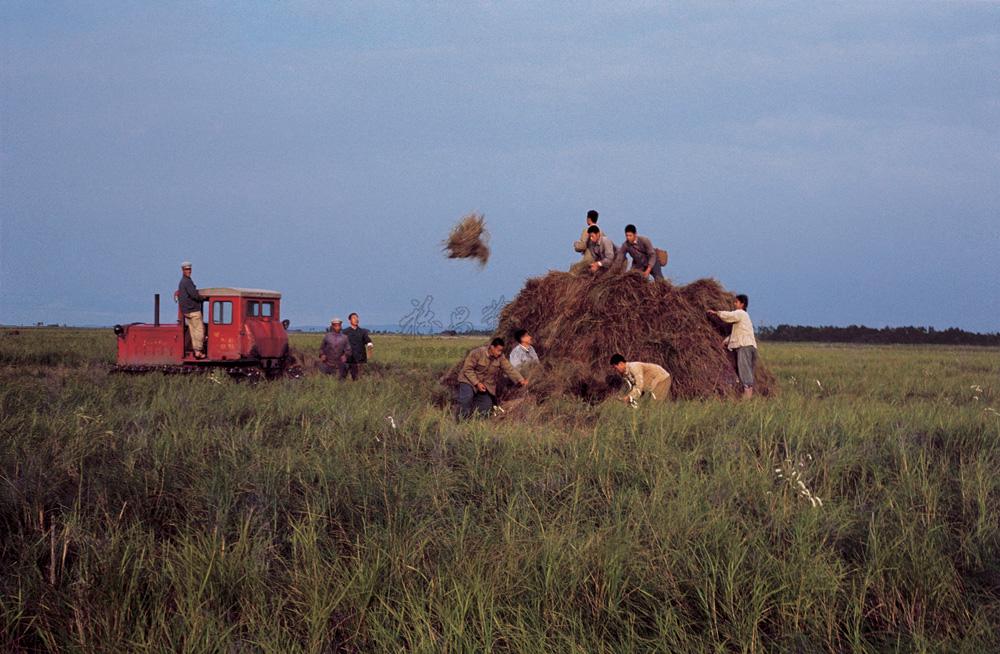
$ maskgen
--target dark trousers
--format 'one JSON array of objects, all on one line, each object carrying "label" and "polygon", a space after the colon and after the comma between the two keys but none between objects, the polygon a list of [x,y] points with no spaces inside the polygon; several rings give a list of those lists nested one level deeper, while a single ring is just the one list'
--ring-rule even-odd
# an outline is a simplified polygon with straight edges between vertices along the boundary
[{"label": "dark trousers", "polygon": [[337,374],[340,380],[346,379],[348,368],[348,364],[343,362],[336,362],[333,366],[325,362],[320,362],[320,368],[323,373],[330,375]]},{"label": "dark trousers", "polygon": [[346,367],[350,373],[352,380],[356,381],[359,377],[360,370],[360,366],[364,362],[359,362],[352,356],[348,356]]},{"label": "dark trousers", "polygon": [[474,412],[477,414],[488,414],[495,404],[495,397],[488,392],[480,392],[471,385],[467,383],[460,383],[458,387],[458,395],[457,399],[460,418],[469,418]]}]

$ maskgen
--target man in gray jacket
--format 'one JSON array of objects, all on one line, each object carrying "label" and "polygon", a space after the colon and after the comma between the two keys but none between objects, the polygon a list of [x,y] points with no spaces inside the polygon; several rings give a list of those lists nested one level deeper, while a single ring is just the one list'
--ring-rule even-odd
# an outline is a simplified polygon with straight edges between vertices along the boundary
[{"label": "man in gray jacket", "polygon": [[615,246],[611,239],[601,233],[600,229],[597,225],[593,225],[588,228],[588,248],[594,261],[590,265],[590,271],[595,272],[601,269],[607,269],[611,267],[615,260],[616,250]]},{"label": "man in gray jacket", "polygon": [[324,337],[320,350],[321,370],[328,375],[337,372],[341,380],[345,380],[348,372],[348,357],[351,352],[351,346],[347,336],[342,331],[342,320],[334,317],[331,321],[330,331]]},{"label": "man in gray jacket", "polygon": [[654,246],[648,237],[637,235],[635,225],[629,224],[625,229],[626,240],[618,250],[616,259],[624,263],[626,254],[630,256],[632,261],[631,270],[641,271],[647,279],[651,274],[654,279],[664,279]]},{"label": "man in gray jacket", "polygon": [[192,263],[185,260],[182,264],[182,277],[179,284],[177,295],[178,302],[190,335],[192,347],[195,359],[204,359],[204,323],[202,317],[202,303],[208,299],[199,294],[191,277]]},{"label": "man in gray jacket", "polygon": [[670,389],[672,382],[672,378],[669,372],[658,364],[643,362],[627,362],[621,354],[614,354],[610,361],[612,368],[627,382],[628,393],[619,399],[635,408],[641,395],[648,394],[653,400],[665,401],[670,399]]},{"label": "man in gray jacket", "polygon": [[747,312],[748,304],[748,296],[744,294],[738,294],[734,302],[734,310],[730,311],[718,310],[708,310],[708,313],[716,316],[725,322],[733,324],[731,333],[722,343],[731,351],[735,351],[737,358],[737,372],[743,388],[743,398],[748,399],[753,396],[754,378],[754,371],[757,361],[757,350],[753,324]]}]

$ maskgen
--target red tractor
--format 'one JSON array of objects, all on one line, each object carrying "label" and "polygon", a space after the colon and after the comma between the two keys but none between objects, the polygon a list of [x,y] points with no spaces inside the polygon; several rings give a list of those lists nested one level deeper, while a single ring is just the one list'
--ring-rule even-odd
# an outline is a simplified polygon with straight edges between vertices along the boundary
[{"label": "red tractor", "polygon": [[204,358],[195,358],[189,331],[178,307],[178,318],[175,324],[160,324],[159,294],[155,295],[153,324],[136,323],[114,326],[117,337],[117,371],[140,372],[157,371],[182,373],[221,369],[236,377],[256,378],[262,376],[273,378],[282,375],[301,377],[301,370],[290,353],[287,332],[288,321],[280,319],[280,293],[270,290],[219,287],[199,289],[199,293],[206,298],[207,311],[202,311],[205,323]]}]

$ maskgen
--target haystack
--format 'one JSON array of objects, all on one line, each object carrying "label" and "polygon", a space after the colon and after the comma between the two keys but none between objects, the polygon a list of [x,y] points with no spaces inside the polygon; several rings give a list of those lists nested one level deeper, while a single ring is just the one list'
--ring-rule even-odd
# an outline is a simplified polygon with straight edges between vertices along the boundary
[{"label": "haystack", "polygon": [[482,214],[470,213],[462,218],[452,229],[448,238],[443,244],[449,258],[477,258],[481,266],[485,266],[490,256],[490,250],[487,244],[489,240],[489,234],[485,226],[485,218]]},{"label": "haystack", "polygon": [[[614,392],[618,379],[610,374],[609,357],[620,352],[627,360],[660,363],[673,375],[672,396],[678,398],[736,397],[739,389],[734,356],[721,344],[731,327],[706,313],[708,309],[731,309],[735,297],[714,280],[704,279],[679,287],[665,280],[650,282],[633,272],[609,272],[597,275],[550,272],[546,276],[530,279],[517,297],[502,310],[496,335],[513,345],[513,334],[519,327],[530,331],[542,363],[530,376],[530,384],[524,391],[539,400],[558,394],[577,396],[595,402]],[[761,362],[756,371],[755,394],[767,395],[775,390],[775,381]],[[458,366],[442,380],[447,384],[456,383]]]}]

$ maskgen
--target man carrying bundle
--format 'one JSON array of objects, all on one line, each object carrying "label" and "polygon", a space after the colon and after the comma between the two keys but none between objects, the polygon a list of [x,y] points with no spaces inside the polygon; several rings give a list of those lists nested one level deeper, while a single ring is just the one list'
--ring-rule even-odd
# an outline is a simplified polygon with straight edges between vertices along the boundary
[{"label": "man carrying bundle", "polygon": [[625,227],[625,241],[617,252],[616,259],[624,263],[626,254],[632,258],[631,270],[641,271],[644,278],[648,278],[651,274],[654,279],[664,279],[656,250],[648,237],[637,235],[635,224],[630,224]]},{"label": "man carrying bundle", "polygon": [[591,225],[588,229],[588,248],[593,260],[589,267],[591,272],[595,272],[602,269],[610,269],[615,261],[616,249],[614,244],[611,239],[601,233],[600,228],[596,225]]},{"label": "man carrying bundle", "polygon": [[640,362],[626,362],[622,354],[614,354],[611,359],[610,363],[617,373],[623,377],[630,386],[629,392],[620,398],[624,402],[636,407],[639,398],[644,392],[648,392],[653,400],[664,401],[668,399],[672,380],[669,372],[657,364]]},{"label": "man carrying bundle", "polygon": [[589,240],[588,229],[592,226],[596,226],[599,215],[598,211],[592,209],[587,212],[586,221],[586,225],[579,241],[574,242],[574,250],[582,255],[581,261],[589,265],[593,260],[588,246]]},{"label": "man carrying bundle", "polygon": [[459,375],[458,397],[459,417],[464,419],[470,417],[474,411],[478,414],[488,414],[497,403],[496,392],[501,373],[513,381],[523,386],[527,385],[527,381],[510,363],[503,355],[504,343],[503,338],[494,338],[489,345],[476,348],[467,355]]},{"label": "man carrying bundle", "polygon": [[743,398],[748,399],[753,396],[754,376],[754,370],[757,359],[757,351],[753,325],[751,320],[746,310],[748,305],[748,296],[744,294],[736,295],[734,311],[724,311],[708,310],[708,313],[716,316],[725,322],[733,324],[730,336],[725,339],[724,343],[730,351],[735,351],[737,359],[737,371],[743,390]]}]

